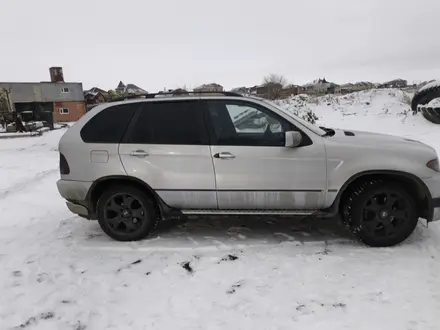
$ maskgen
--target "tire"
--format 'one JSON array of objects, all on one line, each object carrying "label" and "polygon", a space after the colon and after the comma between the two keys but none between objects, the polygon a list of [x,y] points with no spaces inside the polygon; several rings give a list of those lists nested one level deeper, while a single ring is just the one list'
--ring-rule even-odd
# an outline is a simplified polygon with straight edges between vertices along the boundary
[{"label": "tire", "polygon": [[[428,104],[432,100],[440,97],[440,85],[435,85],[432,87],[423,89],[420,91],[416,92],[413,98],[411,103],[411,107],[414,113],[418,112],[418,105],[424,105]],[[425,118],[430,121],[437,124],[440,122],[440,115],[426,113],[426,110],[422,110],[422,113]]]},{"label": "tire", "polygon": [[97,207],[98,221],[103,231],[110,237],[118,241],[135,241],[140,240],[146,237],[152,232],[159,222],[159,217],[156,211],[155,202],[145,193],[139,189],[129,185],[112,186],[103,193],[98,200]]},{"label": "tire", "polygon": [[423,116],[429,121],[435,124],[440,124],[440,115],[439,110],[431,108],[422,108],[421,111]]},{"label": "tire", "polygon": [[400,184],[380,181],[373,181],[361,185],[351,190],[343,206],[343,219],[345,224],[349,226],[353,234],[365,244],[372,247],[383,247],[392,246],[400,243],[407,239],[413,232],[418,222],[418,214],[415,200]]}]

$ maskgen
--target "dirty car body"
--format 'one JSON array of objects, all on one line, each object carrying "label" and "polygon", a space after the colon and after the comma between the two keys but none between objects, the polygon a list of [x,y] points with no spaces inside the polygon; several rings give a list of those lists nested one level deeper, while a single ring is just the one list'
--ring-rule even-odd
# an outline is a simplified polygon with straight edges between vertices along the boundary
[{"label": "dirty car body", "polygon": [[[151,223],[173,215],[193,214],[198,215],[249,215],[256,214],[333,216],[346,210],[347,224],[358,223],[357,230],[366,225],[360,212],[368,213],[368,191],[376,208],[376,230],[389,228],[387,243],[399,219],[419,217],[432,221],[440,219],[440,175],[437,155],[434,149],[420,142],[397,137],[364,132],[335,130],[313,125],[262,99],[222,93],[215,95],[192,95],[128,100],[100,105],[91,110],[65,133],[59,144],[61,178],[57,183],[59,191],[71,211],[85,218],[99,220],[102,228],[111,217],[113,223],[104,231],[117,240],[133,240],[145,237],[154,227]],[[138,215],[126,205],[139,200]],[[385,219],[379,217],[387,212],[395,215]],[[122,227],[127,232],[117,234],[116,228]],[[136,228],[147,232],[135,235]],[[144,219],[148,225],[139,225]],[[367,201],[357,199],[362,195]],[[123,190],[127,199],[123,201]]]}]

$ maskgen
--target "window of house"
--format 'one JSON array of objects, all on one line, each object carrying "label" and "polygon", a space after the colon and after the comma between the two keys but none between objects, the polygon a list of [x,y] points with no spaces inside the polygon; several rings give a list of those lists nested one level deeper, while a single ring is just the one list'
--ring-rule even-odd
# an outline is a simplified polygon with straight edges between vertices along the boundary
[{"label": "window of house", "polygon": [[65,87],[63,88],[61,88],[61,92],[64,93],[69,93],[69,88]]},{"label": "window of house", "polygon": [[62,114],[69,114],[69,109],[67,108],[59,108],[59,113]]},{"label": "window of house", "polygon": [[120,142],[129,123],[139,104],[140,103],[132,103],[130,104],[126,104],[114,106],[104,109],[93,117],[89,121],[82,129],[80,133],[82,140],[87,143],[118,143]]},{"label": "window of house", "polygon": [[204,145],[208,144],[207,132],[205,126],[201,105],[200,101],[179,101],[147,102],[143,103],[143,107],[141,113],[134,126],[127,142],[137,144],[158,144],[181,145]]},{"label": "window of house", "polygon": [[213,143],[220,145],[253,146],[285,146],[285,132],[297,129],[288,121],[269,110],[261,106],[251,103],[240,101],[218,100],[208,101],[208,109],[212,129],[211,131]]}]

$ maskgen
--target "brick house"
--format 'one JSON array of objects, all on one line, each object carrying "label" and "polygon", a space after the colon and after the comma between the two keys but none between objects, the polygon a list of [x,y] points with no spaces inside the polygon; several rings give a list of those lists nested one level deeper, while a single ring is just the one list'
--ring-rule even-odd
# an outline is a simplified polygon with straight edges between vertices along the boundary
[{"label": "brick house", "polygon": [[0,82],[0,87],[9,91],[13,107],[13,111],[18,114],[24,111],[32,111],[34,120],[46,120],[45,112],[53,112],[53,117],[55,122],[63,122],[76,121],[86,113],[82,83],[78,83],[64,82],[64,80],[62,68],[56,67],[52,67],[50,70],[51,81],[47,82]]}]

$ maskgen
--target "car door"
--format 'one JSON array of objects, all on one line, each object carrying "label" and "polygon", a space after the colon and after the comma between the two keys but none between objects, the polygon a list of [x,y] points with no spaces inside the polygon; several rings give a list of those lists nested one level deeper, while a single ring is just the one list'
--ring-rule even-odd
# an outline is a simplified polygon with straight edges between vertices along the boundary
[{"label": "car door", "polygon": [[217,205],[215,189],[215,181],[212,158],[204,118],[199,100],[162,100],[151,102],[143,102],[140,109],[135,115],[119,148],[119,153],[123,164],[128,175],[138,178],[148,184],[169,206],[181,209],[216,209]]},{"label": "car door", "polygon": [[[214,163],[217,192],[218,209],[294,210],[308,210],[319,209],[322,205],[326,187],[326,166],[324,145],[321,137],[310,132],[306,133],[298,129],[294,124],[260,104],[244,100],[231,99],[205,100],[211,143],[211,151]],[[285,148],[285,132],[293,130],[300,131],[302,135],[302,142],[300,146],[295,148]]]}]

